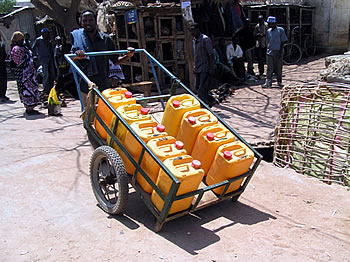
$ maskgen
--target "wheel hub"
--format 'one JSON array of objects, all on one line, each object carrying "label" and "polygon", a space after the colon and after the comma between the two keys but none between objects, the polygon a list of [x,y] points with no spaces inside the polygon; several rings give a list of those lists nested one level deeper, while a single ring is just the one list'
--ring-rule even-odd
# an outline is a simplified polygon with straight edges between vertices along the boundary
[{"label": "wheel hub", "polygon": [[112,185],[115,184],[116,180],[116,177],[113,171],[113,169],[109,164],[107,161],[101,161],[100,166],[100,176],[103,181],[108,185]]}]

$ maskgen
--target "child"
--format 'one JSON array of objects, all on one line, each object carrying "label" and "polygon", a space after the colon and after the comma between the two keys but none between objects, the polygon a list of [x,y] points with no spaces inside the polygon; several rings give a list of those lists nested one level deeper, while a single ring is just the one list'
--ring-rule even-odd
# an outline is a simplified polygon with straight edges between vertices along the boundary
[{"label": "child", "polygon": [[118,86],[125,78],[122,70],[119,64],[117,65],[115,65],[110,59],[109,61],[109,67],[110,71],[109,73],[109,77],[111,81],[111,85],[113,89],[114,88]]}]

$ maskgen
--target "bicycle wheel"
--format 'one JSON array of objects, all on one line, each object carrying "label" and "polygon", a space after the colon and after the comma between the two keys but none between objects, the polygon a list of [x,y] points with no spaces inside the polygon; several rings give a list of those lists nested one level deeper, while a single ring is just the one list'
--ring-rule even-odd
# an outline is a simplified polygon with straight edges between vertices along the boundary
[{"label": "bicycle wheel", "polygon": [[101,208],[109,214],[113,215],[122,213],[126,206],[128,198],[128,179],[123,162],[117,152],[112,148],[108,146],[101,146],[96,149],[91,156],[90,165],[90,179],[93,192]]},{"label": "bicycle wheel", "polygon": [[284,45],[283,60],[284,64],[289,65],[295,64],[299,62],[300,61],[302,56],[302,52],[299,46],[295,44],[291,43],[288,43]]},{"label": "bicycle wheel", "polygon": [[313,56],[316,52],[316,45],[314,39],[310,36],[306,36],[304,42],[304,49],[307,56]]}]

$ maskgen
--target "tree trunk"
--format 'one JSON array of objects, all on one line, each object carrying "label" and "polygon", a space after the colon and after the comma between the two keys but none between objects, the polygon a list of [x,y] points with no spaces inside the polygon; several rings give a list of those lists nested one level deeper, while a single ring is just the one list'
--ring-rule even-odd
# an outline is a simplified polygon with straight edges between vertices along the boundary
[{"label": "tree trunk", "polygon": [[52,18],[55,22],[59,24],[63,27],[65,31],[65,35],[68,36],[71,31],[79,27],[77,23],[76,17],[81,0],[72,0],[69,8],[64,7],[58,4],[56,0],[31,0],[32,4],[38,9]]},{"label": "tree trunk", "polygon": [[57,16],[57,18],[53,20],[58,23],[63,27],[65,31],[65,35],[68,36],[70,32],[74,30],[75,29],[79,28],[79,26],[77,23],[76,18],[76,14],[68,16]]}]

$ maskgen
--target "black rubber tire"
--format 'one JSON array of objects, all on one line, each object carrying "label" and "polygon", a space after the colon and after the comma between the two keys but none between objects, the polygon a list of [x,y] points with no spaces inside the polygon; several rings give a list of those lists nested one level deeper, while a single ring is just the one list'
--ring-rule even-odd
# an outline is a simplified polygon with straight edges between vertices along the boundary
[{"label": "black rubber tire", "polygon": [[288,65],[297,64],[301,59],[302,55],[302,51],[298,45],[292,43],[288,43],[284,45],[283,58],[283,60],[284,64]]},{"label": "black rubber tire", "polygon": [[316,45],[314,39],[310,36],[306,36],[304,42],[304,47],[305,53],[307,56],[311,56],[315,55],[316,51]]},{"label": "black rubber tire", "polygon": [[[109,214],[114,215],[122,213],[126,207],[128,199],[128,179],[123,162],[118,153],[112,148],[108,146],[99,146],[93,153],[90,160],[90,181],[95,196],[101,208]],[[111,194],[113,198],[110,197]]]}]

